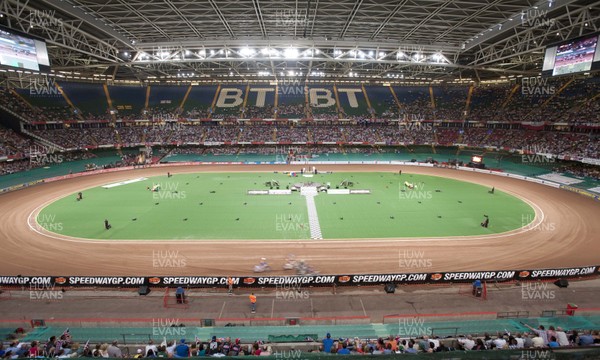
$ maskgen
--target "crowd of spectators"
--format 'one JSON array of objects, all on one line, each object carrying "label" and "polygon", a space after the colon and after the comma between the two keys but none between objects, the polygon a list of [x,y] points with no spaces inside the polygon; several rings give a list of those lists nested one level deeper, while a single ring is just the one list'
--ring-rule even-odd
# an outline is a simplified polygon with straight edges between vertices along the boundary
[{"label": "crowd of spectators", "polygon": [[153,108],[146,109],[142,111],[142,118],[155,121],[159,121],[176,120],[181,117],[181,108],[175,108],[151,107]]},{"label": "crowd of spectators", "polygon": [[[26,133],[47,140],[58,148],[82,150],[103,145],[123,146],[150,143],[183,145],[193,143],[216,142],[305,142],[354,143],[388,145],[466,145],[474,147],[493,147],[577,158],[600,158],[600,141],[595,133],[570,132],[568,127],[552,131],[528,130],[527,125],[510,127],[510,129],[481,127],[447,127],[454,125],[418,121],[430,119],[456,120],[465,116],[467,120],[485,121],[528,121],[565,122],[573,124],[600,123],[600,103],[590,96],[596,93],[600,79],[596,77],[571,81],[562,92],[558,92],[570,79],[551,79],[539,86],[546,87],[547,93],[532,92],[525,80],[510,83],[475,86],[468,112],[465,115],[464,88],[444,88],[433,91],[437,99],[433,107],[428,91],[421,87],[408,88],[398,93],[400,107],[390,100],[386,100],[387,109],[378,114],[370,107],[364,114],[347,116],[335,106],[320,108],[303,104],[281,104],[277,107],[270,106],[224,109],[220,115],[212,114],[215,119],[226,119],[216,126],[215,122],[189,123],[178,121],[165,122],[159,120],[182,120],[186,118],[207,118],[212,115],[209,108],[195,108],[185,111],[175,107],[156,107],[144,110],[139,116],[149,121],[143,125],[123,122],[109,123],[99,115],[94,115],[85,123],[41,124],[33,125],[33,121],[61,121],[86,118],[86,114],[74,114],[71,108],[64,106],[38,108],[30,104],[14,90],[0,89],[0,107],[25,120]],[[10,130],[0,128],[0,155],[15,158],[26,157],[35,140]],[[238,117],[269,118],[275,115],[279,118],[316,119],[320,121],[301,121],[297,123],[265,125],[247,124],[236,121]],[[4,173],[22,169],[24,165],[15,162],[2,168]],[[340,117],[351,120],[341,122]]]},{"label": "crowd of spectators", "polygon": [[59,129],[31,129],[30,132],[37,136],[48,140],[62,148],[69,149],[83,149],[87,147],[96,147],[100,145],[116,143],[115,138],[115,132],[113,127],[83,128],[66,126]]},{"label": "crowd of spectators", "polygon": [[9,161],[0,162],[0,175],[4,175],[16,173],[22,171],[30,170],[32,167],[32,165],[28,158],[24,160]]},{"label": "crowd of spectators", "polygon": [[376,118],[385,119],[398,119],[399,117],[399,110],[398,106],[394,103],[393,104],[389,104],[389,106],[379,114],[375,112],[375,116]]},{"label": "crowd of spectators", "polygon": [[263,107],[251,106],[242,109],[241,118],[246,119],[270,119],[274,117],[274,106],[268,105]]},{"label": "crowd of spectators", "polygon": [[94,163],[89,163],[85,165],[85,170],[90,171],[102,169],[107,169],[123,167],[141,165],[145,164],[145,156],[142,154],[122,154],[120,160],[115,162],[108,163],[103,165],[98,165]]},{"label": "crowd of spectators", "polygon": [[276,137],[277,141],[284,142],[308,142],[308,133],[306,127],[282,126],[278,126],[276,129]]},{"label": "crowd of spectators", "polygon": [[350,339],[332,339],[328,333],[319,352],[343,354],[365,354],[380,355],[406,353],[425,353],[455,351],[484,351],[489,350],[494,351],[512,349],[552,349],[561,347],[600,346],[600,337],[599,332],[586,330],[581,332],[574,330],[570,332],[566,332],[560,327],[555,328],[551,325],[547,331],[543,325],[536,328],[530,327],[530,332],[512,334],[509,332],[499,333],[494,336],[486,333],[482,336],[462,335],[455,338],[448,338],[430,337],[426,335],[416,338],[407,338],[396,336],[365,341],[358,338]]},{"label": "crowd of spectators", "polygon": [[0,162],[0,175],[5,175],[33,169],[48,166],[57,163],[68,162],[78,160],[90,159],[96,156],[92,153],[87,151],[75,151],[73,152],[59,152],[51,154],[46,154],[51,156],[32,158],[24,158],[16,160],[6,161]]},{"label": "crowd of spectators", "polygon": [[43,108],[32,106],[25,101],[21,96],[10,90],[3,88],[0,91],[0,106],[27,122],[40,121],[61,121],[78,119],[78,117],[69,106],[63,105],[48,106]]},{"label": "crowd of spectators", "polygon": [[561,163],[560,166],[555,167],[552,171],[568,174],[577,177],[583,178],[584,177],[591,178],[596,180],[600,180],[600,168],[597,166],[587,164],[577,163]]},{"label": "crowd of spectators", "polygon": [[278,105],[275,111],[277,115],[277,118],[308,118],[308,111],[307,107],[303,104],[287,104],[283,103]]},{"label": "crowd of spectators", "polygon": [[518,129],[467,128],[434,126],[434,123],[393,122],[389,123],[362,123],[362,125],[341,124],[333,125],[315,122],[311,124],[281,125],[187,125],[180,123],[164,123],[147,126],[126,126],[115,128],[109,126],[98,128],[68,128],[37,130],[30,130],[34,134],[62,147],[70,149],[81,149],[103,145],[152,143],[169,144],[178,144],[212,142],[310,142],[355,143],[389,145],[441,145],[448,146],[459,144],[475,147],[493,147],[576,157],[600,158],[600,143],[594,134]]},{"label": "crowd of spectators", "polygon": [[435,120],[459,121],[463,119],[464,110],[464,106],[466,103],[468,93],[467,88],[455,86],[453,87],[439,87],[439,93],[435,96],[436,104],[433,114]]},{"label": "crowd of spectators", "polygon": [[[593,123],[600,123],[600,102],[592,100],[597,91],[600,77],[573,80],[567,84],[569,78],[538,80],[519,78],[514,81],[500,84],[482,84],[475,86],[469,104],[467,104],[467,87],[434,87],[434,96],[432,100],[429,94],[429,87],[412,87],[398,92],[399,106],[387,98],[385,103],[377,106],[387,105],[387,109],[378,113],[372,108],[363,108],[364,114],[345,114],[343,107],[332,106],[321,108],[302,103],[296,104],[287,104],[283,101],[276,107],[269,105],[262,107],[255,106],[226,108],[216,108],[214,113],[208,108],[194,108],[184,111],[177,107],[158,106],[145,109],[139,114],[127,113],[115,114],[114,118],[120,120],[161,119],[165,120],[184,119],[205,119],[211,117],[215,119],[260,118],[288,118],[301,119],[305,118],[335,121],[341,119],[368,120],[373,117],[383,119],[410,119],[457,121],[461,120],[513,122],[529,121],[534,122],[564,122],[572,124]],[[0,106],[19,115],[28,122],[39,121],[59,121],[70,120],[105,121],[114,119],[107,109],[94,114],[73,109],[66,105],[60,96],[56,106],[45,106],[41,108],[32,106],[13,91],[1,88]]]},{"label": "crowd of spectators", "polygon": [[239,126],[239,134],[238,141],[243,142],[253,142],[251,141],[260,142],[268,142],[275,141],[276,134],[275,131],[275,127],[263,125],[252,125],[248,126]]},{"label": "crowd of spectators", "polygon": [[11,129],[0,127],[0,157],[19,157],[19,155],[22,155],[27,152],[29,147],[33,145],[33,141],[17,133]]},{"label": "crowd of spectators", "polygon": [[499,84],[483,85],[475,87],[470,106],[470,111],[466,120],[483,122],[496,120],[500,118],[503,110],[502,106],[504,102],[510,95],[511,89],[511,85],[507,83]]},{"label": "crowd of spectators", "polygon": [[210,108],[202,108],[194,107],[190,109],[185,111],[184,110],[183,116],[184,118],[197,119],[205,119],[210,117],[210,112],[211,114]]},{"label": "crowd of spectators", "polygon": [[[424,335],[417,337],[411,337],[396,335],[374,339],[363,339],[358,337],[336,338],[329,333],[321,340],[306,338],[304,347],[308,348],[307,352],[337,355],[381,355],[426,353],[460,351],[464,352],[479,351],[526,350],[551,350],[561,348],[593,347],[600,346],[600,334],[598,330],[576,330],[566,331],[559,327],[549,326],[547,330],[543,325],[535,328],[525,324],[531,331],[520,333],[501,332],[494,335],[485,332],[482,336],[474,335],[461,335],[446,338]],[[84,344],[73,341],[67,329],[60,337],[52,336],[45,341],[20,342],[15,335],[6,346],[0,343],[0,357],[6,359],[31,358],[74,358],[78,357],[105,358],[152,358],[161,357],[168,358],[252,356],[282,356],[286,351],[280,350],[276,344],[265,343],[261,340],[245,340],[213,336],[209,339],[203,340],[196,337],[192,342],[184,339],[166,341],[166,337],[159,345],[151,339],[146,343],[135,346],[121,346],[117,339],[110,343]],[[302,351],[294,349],[294,353],[299,355]]]}]

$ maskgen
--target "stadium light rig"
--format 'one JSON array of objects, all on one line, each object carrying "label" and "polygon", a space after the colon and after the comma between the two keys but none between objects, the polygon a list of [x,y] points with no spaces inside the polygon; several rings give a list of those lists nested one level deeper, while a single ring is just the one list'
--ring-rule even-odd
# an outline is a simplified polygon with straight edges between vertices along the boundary
[{"label": "stadium light rig", "polygon": [[299,54],[298,49],[291,47],[284,49],[284,57],[287,59],[294,59],[298,58]]},{"label": "stadium light rig", "polygon": [[244,57],[250,57],[254,55],[255,54],[255,50],[247,46],[240,49],[240,55],[242,55]]}]

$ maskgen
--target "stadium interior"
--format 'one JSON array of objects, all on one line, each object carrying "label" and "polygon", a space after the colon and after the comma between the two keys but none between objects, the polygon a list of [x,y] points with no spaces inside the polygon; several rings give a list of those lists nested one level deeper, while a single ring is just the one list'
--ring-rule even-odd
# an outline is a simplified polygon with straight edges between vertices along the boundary
[{"label": "stadium interior", "polygon": [[[600,359],[600,262],[597,255],[599,223],[586,220],[585,230],[568,222],[581,211],[591,218],[600,216],[600,0],[486,0],[482,1],[374,0],[167,0],[153,1],[131,0],[0,0],[0,208],[4,210],[0,241],[5,259],[0,265],[0,358],[265,356],[276,359],[316,360],[331,354],[355,356],[414,354],[443,359],[542,359]],[[502,263],[489,265],[469,253],[468,242],[426,242],[433,239],[374,239],[379,253],[400,257],[400,266],[375,268],[378,260],[367,241],[359,245],[337,239],[317,244],[311,239],[243,245],[216,241],[208,245],[182,239],[150,245],[70,238],[45,226],[32,215],[54,200],[79,192],[77,202],[87,197],[87,190],[109,183],[196,172],[251,172],[316,171],[351,171],[355,165],[376,172],[378,164],[399,174],[427,174],[474,182],[534,204],[540,227],[534,231],[536,242],[527,246],[528,234],[510,239],[516,232],[502,233],[472,252],[493,254],[501,243],[513,248],[514,259],[503,252]],[[65,274],[74,258],[87,262],[94,250],[105,255],[97,263]],[[539,256],[536,250],[557,246],[557,256],[545,260],[524,262],[519,256]],[[129,265],[130,251],[144,253],[153,273]],[[538,189],[529,197],[514,193],[517,181]],[[444,253],[462,260],[442,268],[436,259]],[[306,198],[311,234],[318,220]],[[269,264],[297,272],[273,271],[259,251],[269,253]],[[318,272],[344,262],[340,272]],[[281,189],[274,179],[265,191]],[[414,187],[402,178],[404,192]],[[353,186],[344,180],[335,190]],[[107,219],[100,231],[112,229]],[[564,211],[564,224],[555,220]]]}]

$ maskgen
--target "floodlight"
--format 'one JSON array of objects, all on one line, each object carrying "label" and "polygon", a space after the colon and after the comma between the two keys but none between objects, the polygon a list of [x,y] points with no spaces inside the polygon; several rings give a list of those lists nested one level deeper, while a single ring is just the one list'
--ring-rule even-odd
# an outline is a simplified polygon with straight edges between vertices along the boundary
[{"label": "floodlight", "polygon": [[289,59],[293,59],[298,57],[298,53],[299,54],[297,49],[290,47],[291,48],[286,48],[284,51],[284,57]]}]

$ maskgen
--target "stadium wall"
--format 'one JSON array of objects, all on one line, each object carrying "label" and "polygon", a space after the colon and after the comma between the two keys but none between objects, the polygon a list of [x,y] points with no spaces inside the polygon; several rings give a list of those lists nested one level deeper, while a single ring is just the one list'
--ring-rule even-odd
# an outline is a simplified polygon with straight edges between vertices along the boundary
[{"label": "stadium wall", "polygon": [[[398,285],[413,284],[469,284],[477,280],[492,282],[526,281],[551,281],[557,279],[579,279],[595,277],[600,275],[600,266],[590,266],[570,268],[482,271],[424,273],[368,274],[289,276],[262,276],[232,277],[234,286],[238,288],[279,288],[283,286],[294,287],[314,287],[359,286],[394,284]],[[185,287],[190,288],[226,288],[228,276],[73,276],[0,276],[0,287],[27,287],[31,286],[64,287],[127,288],[146,286],[161,288]]]}]

